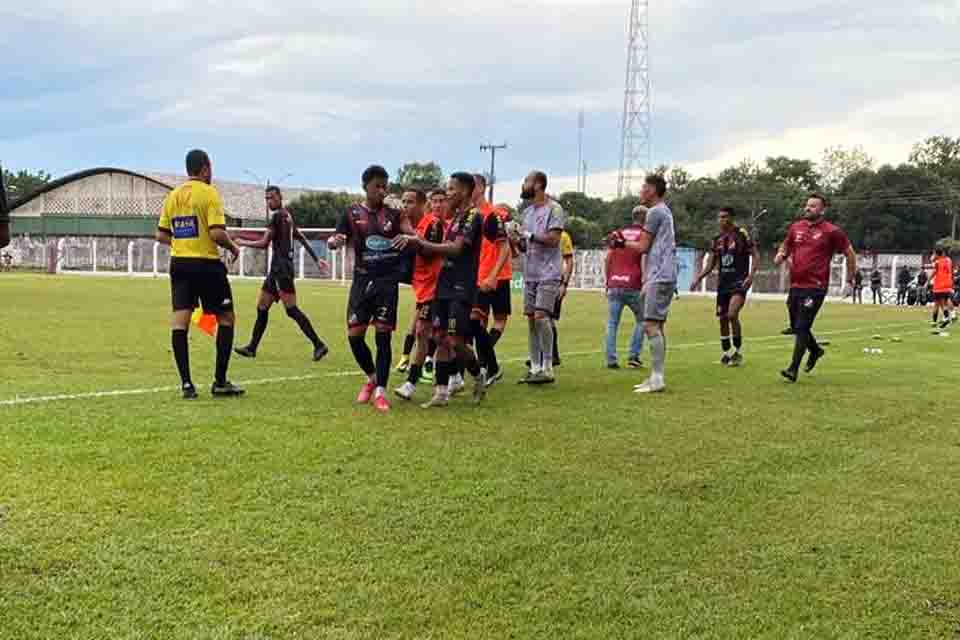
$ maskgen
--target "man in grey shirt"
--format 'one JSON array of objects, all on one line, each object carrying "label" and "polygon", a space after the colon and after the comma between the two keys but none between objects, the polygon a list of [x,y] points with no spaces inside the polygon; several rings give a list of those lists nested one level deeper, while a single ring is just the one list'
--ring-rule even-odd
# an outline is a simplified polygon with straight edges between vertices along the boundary
[{"label": "man in grey shirt", "polygon": [[649,379],[635,388],[635,393],[654,393],[665,391],[664,375],[666,352],[664,328],[677,283],[677,273],[675,257],[675,233],[672,213],[664,201],[667,189],[665,179],[659,175],[650,175],[645,179],[641,192],[641,202],[649,208],[641,239],[630,242],[621,236],[613,238],[614,245],[628,248],[647,254],[644,288],[645,303],[644,312],[644,328],[652,355],[652,373]]},{"label": "man in grey shirt", "polygon": [[531,366],[529,372],[520,382],[528,384],[549,384],[555,382],[553,370],[553,331],[551,319],[561,288],[563,273],[560,240],[567,219],[561,206],[546,196],[547,177],[543,172],[535,171],[527,176],[523,185],[521,198],[532,203],[524,210],[522,230],[517,240],[521,249],[526,255],[524,271],[525,292],[524,297],[524,312],[528,319],[529,331],[528,340]]}]

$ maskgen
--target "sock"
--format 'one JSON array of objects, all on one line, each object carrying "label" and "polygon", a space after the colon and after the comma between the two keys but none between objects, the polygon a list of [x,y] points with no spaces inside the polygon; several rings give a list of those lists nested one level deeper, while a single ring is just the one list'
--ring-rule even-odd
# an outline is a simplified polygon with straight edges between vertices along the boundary
[{"label": "sock", "polygon": [[287,308],[287,315],[297,323],[302,332],[311,342],[316,348],[324,344],[314,330],[307,316],[297,306]]},{"label": "sock", "polygon": [[386,388],[389,378],[392,361],[392,334],[383,332],[377,332],[375,340],[377,348],[376,361],[376,366],[377,386]]},{"label": "sock", "polygon": [[218,384],[222,384],[226,382],[226,375],[232,351],[234,339],[234,327],[220,325],[217,332],[216,343],[217,348],[215,380]]},{"label": "sock", "polygon": [[808,330],[807,337],[807,348],[810,353],[815,353],[820,352],[821,348],[812,332]]},{"label": "sock", "polygon": [[437,343],[433,338],[429,338],[427,356],[431,361],[434,357],[437,349]]},{"label": "sock", "polygon": [[408,374],[408,380],[411,384],[416,385],[419,381],[422,375],[422,365],[417,364],[413,363],[415,364],[411,364]]},{"label": "sock", "polygon": [[471,376],[475,378],[481,374],[481,368],[479,362],[473,350],[468,347],[464,347],[464,352],[460,359],[461,359],[465,371],[470,373]]},{"label": "sock", "polygon": [[437,361],[435,365],[435,382],[436,386],[445,391],[449,383],[451,367],[452,363],[448,361]]},{"label": "sock", "polygon": [[731,341],[729,336],[721,336],[721,343],[722,349],[725,354],[729,352],[731,347]]},{"label": "sock", "polygon": [[476,346],[477,347],[476,354],[482,368],[486,368],[489,374],[495,373],[499,370],[499,366],[494,348],[491,343],[491,338],[482,322],[475,319],[472,323],[472,329],[474,333]]},{"label": "sock", "polygon": [[652,369],[653,375],[663,378],[664,374],[666,353],[666,343],[663,335],[659,334],[648,339],[652,358]]},{"label": "sock", "polygon": [[371,376],[377,371],[373,361],[373,357],[371,352],[365,341],[365,336],[350,336],[348,339],[351,349],[357,363],[365,374]]},{"label": "sock", "polygon": [[742,345],[742,335],[733,335],[733,345],[737,352],[741,351]]},{"label": "sock", "polygon": [[403,354],[404,357],[409,357],[412,352],[415,342],[415,334],[407,334],[404,339]]},{"label": "sock", "polygon": [[551,363],[559,361],[558,331],[558,330],[555,322],[551,322],[551,328],[553,336],[552,340]]},{"label": "sock", "polygon": [[935,324],[938,320],[939,316],[939,308],[936,308],[933,314],[933,321]]},{"label": "sock", "polygon": [[790,369],[795,372],[799,370],[803,357],[807,350],[809,333],[807,330],[797,330],[795,337],[795,346]]},{"label": "sock", "polygon": [[531,369],[534,372],[540,371],[542,358],[541,349],[541,342],[538,329],[539,325],[535,321],[534,324],[530,329],[528,335],[528,340]]},{"label": "sock", "polygon": [[269,317],[269,309],[263,309],[257,308],[257,316],[249,345],[249,348],[255,352],[258,347],[267,328]]},{"label": "sock", "polygon": [[491,343],[491,347],[495,348],[503,334],[501,330],[495,328],[490,330],[488,335]]},{"label": "sock", "polygon": [[552,369],[553,361],[553,340],[554,334],[551,321],[546,318],[534,321],[538,328],[538,332],[540,347],[542,368],[548,370]]},{"label": "sock", "polygon": [[190,370],[189,359],[188,337],[187,330],[175,329],[172,332],[172,344],[176,365],[183,385],[192,385]]}]

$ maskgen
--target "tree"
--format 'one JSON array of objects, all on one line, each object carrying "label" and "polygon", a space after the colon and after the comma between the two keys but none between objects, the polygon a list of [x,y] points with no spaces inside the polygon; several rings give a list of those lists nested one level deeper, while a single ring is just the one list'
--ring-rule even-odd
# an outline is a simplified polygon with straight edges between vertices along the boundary
[{"label": "tree", "polygon": [[36,172],[32,172],[28,170],[20,169],[15,173],[9,170],[3,169],[3,181],[6,187],[11,200],[16,200],[25,198],[51,180],[52,176],[48,173],[42,170]]},{"label": "tree", "polygon": [[349,206],[362,200],[364,196],[342,192],[318,191],[320,192],[309,192],[290,202],[287,207],[299,226],[306,228],[330,228],[335,227],[338,219]]},{"label": "tree", "polygon": [[405,187],[411,187],[428,190],[441,186],[444,181],[444,173],[441,167],[435,162],[423,163],[412,162],[406,164],[397,171],[396,179],[393,181],[395,192],[399,192]]},{"label": "tree", "polygon": [[821,184],[827,191],[832,192],[837,190],[846,178],[856,173],[871,170],[874,165],[874,159],[866,153],[862,147],[858,145],[848,149],[842,146],[829,147],[824,150],[820,162],[817,167]]},{"label": "tree", "polygon": [[914,145],[909,157],[910,163],[927,170],[938,173],[948,166],[960,163],[960,137],[955,139],[948,136],[932,136]]}]

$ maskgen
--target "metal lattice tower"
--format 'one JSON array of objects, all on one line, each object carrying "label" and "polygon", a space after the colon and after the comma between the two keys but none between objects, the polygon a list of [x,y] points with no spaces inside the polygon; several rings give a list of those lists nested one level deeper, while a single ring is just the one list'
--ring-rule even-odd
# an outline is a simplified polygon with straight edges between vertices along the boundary
[{"label": "metal lattice tower", "polygon": [[618,196],[631,195],[633,180],[650,168],[652,162],[651,151],[651,125],[652,113],[648,50],[648,10],[649,0],[632,0],[628,31],[627,61],[622,129],[621,154],[618,187]]}]

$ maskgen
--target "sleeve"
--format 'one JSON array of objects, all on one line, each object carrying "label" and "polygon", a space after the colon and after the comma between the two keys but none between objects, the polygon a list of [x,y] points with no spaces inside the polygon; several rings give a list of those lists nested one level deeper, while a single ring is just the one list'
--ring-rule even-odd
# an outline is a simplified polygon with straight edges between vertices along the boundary
[{"label": "sleeve", "polygon": [[647,214],[644,227],[644,231],[655,238],[665,218],[664,213],[656,208],[652,208]]},{"label": "sleeve", "polygon": [[212,195],[211,200],[207,208],[207,221],[208,229],[219,228],[225,228],[226,224],[224,205],[222,198],[215,190]]},{"label": "sleeve", "polygon": [[834,252],[838,254],[846,252],[850,245],[851,244],[847,236],[843,230],[839,228],[835,228],[833,232],[833,236]]},{"label": "sleeve", "polygon": [[484,221],[483,216],[475,210],[470,213],[465,226],[461,227],[460,233],[463,237],[465,244],[469,246],[476,246],[479,242],[483,234],[483,227]]},{"label": "sleeve", "polygon": [[343,235],[349,238],[352,237],[352,228],[350,222],[351,211],[349,208],[338,218],[336,226],[336,233]]},{"label": "sleeve", "polygon": [[548,231],[564,230],[566,223],[566,214],[562,207],[558,204],[555,204],[551,209]]},{"label": "sleeve", "polygon": [[270,229],[275,233],[277,233],[279,226],[279,218],[281,214],[279,211],[273,214],[270,219],[266,227]]},{"label": "sleeve", "polygon": [[574,255],[574,248],[573,244],[572,239],[568,233],[564,231],[561,237],[561,253],[563,257],[570,257]]},{"label": "sleeve", "polygon": [[483,223],[483,236],[489,241],[495,243],[505,239],[506,235],[505,224],[498,214],[494,212],[487,215]]},{"label": "sleeve", "polygon": [[167,197],[164,202],[164,203],[160,219],[158,223],[158,229],[168,232],[171,232],[171,227],[172,223],[170,210],[171,206],[169,197]]},{"label": "sleeve", "polygon": [[754,244],[752,239],[748,231],[744,228],[740,228],[740,232],[742,237],[745,249],[748,252],[752,252],[754,248]]}]

